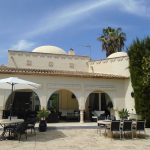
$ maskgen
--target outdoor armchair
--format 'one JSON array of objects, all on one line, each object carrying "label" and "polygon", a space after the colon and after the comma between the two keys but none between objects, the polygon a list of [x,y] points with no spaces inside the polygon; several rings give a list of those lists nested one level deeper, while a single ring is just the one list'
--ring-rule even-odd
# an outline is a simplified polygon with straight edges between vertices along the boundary
[{"label": "outdoor armchair", "polygon": [[137,132],[138,130],[140,135],[140,131],[143,131],[144,133],[145,138],[146,136],[145,127],[146,121],[144,120],[137,120],[136,127],[135,131],[136,129],[136,139],[137,137]]},{"label": "outdoor armchair", "polygon": [[[104,111],[92,111],[92,121],[102,120],[106,120],[105,119],[106,118],[105,113]],[[103,114],[105,117],[103,117],[103,119],[99,119]]]},{"label": "outdoor armchair", "polygon": [[99,117],[98,115],[98,120],[105,120],[106,118],[105,112],[103,115],[102,113]]},{"label": "outdoor armchair", "polygon": [[112,134],[112,138],[114,133],[114,132],[118,132],[120,136],[120,140],[121,138],[121,127],[120,129],[121,125],[120,120],[114,120],[116,121],[112,120],[111,123],[110,128],[107,128],[107,130],[110,130]]},{"label": "outdoor armchair", "polygon": [[4,134],[1,136],[4,136],[2,137],[6,139],[10,139],[14,138],[12,135],[13,132],[11,131],[14,131],[17,126],[17,124],[10,124],[12,125],[8,125],[4,126],[4,130],[2,134]]},{"label": "outdoor armchair", "polygon": [[35,134],[36,134],[35,129],[36,118],[32,117],[34,118],[27,118],[26,122],[27,126],[27,129],[31,129],[31,134],[33,129],[34,133]]},{"label": "outdoor armchair", "polygon": [[[99,131],[101,136],[101,128],[104,128],[105,127],[105,132],[106,134],[106,129],[105,125],[103,124],[97,123],[97,134]],[[101,114],[98,118],[97,116],[97,121],[100,120],[105,120],[106,119],[105,114]]]},{"label": "outdoor armchair", "polygon": [[15,138],[18,138],[19,142],[20,140],[22,135],[24,134],[26,138],[27,141],[27,123],[25,122],[22,123],[17,125],[16,128],[15,128],[11,131],[14,135]]},{"label": "outdoor armchair", "polygon": [[131,132],[132,136],[133,139],[133,125],[132,120],[124,120],[123,123],[122,127],[123,137],[124,138],[125,133],[127,133]]}]

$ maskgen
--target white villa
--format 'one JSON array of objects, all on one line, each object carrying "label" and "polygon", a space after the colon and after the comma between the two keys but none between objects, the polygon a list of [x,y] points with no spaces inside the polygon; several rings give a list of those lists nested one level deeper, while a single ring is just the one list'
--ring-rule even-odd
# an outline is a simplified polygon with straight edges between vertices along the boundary
[{"label": "white villa", "polygon": [[49,109],[52,112],[59,112],[59,118],[62,117],[62,119],[73,119],[73,117],[78,117],[78,121],[83,122],[87,120],[91,120],[91,112],[94,112],[98,114],[107,113],[107,114],[116,116],[118,119],[118,110],[121,110],[123,108],[127,108],[130,113],[135,113],[134,104],[134,100],[132,97],[132,88],[130,79],[130,75],[128,67],[129,65],[129,59],[126,52],[118,52],[111,54],[108,58],[101,60],[92,60],[86,56],[81,56],[75,55],[74,49],[70,49],[67,54],[63,49],[53,46],[43,46],[35,48],[32,52],[22,51],[8,50],[8,65],[0,65],[0,79],[11,77],[17,77],[37,83],[41,85],[39,89],[33,90],[28,89],[20,90],[15,90],[12,94],[10,90],[0,89],[0,116],[7,117],[10,106],[10,97],[13,96],[13,112],[15,116],[21,117],[22,112],[27,110],[34,111],[38,111],[40,107]]}]

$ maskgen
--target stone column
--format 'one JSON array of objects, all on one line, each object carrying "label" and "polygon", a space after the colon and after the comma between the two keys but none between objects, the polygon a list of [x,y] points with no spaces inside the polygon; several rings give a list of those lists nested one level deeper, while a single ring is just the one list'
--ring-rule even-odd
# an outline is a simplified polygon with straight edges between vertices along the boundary
[{"label": "stone column", "polygon": [[80,115],[80,123],[84,123],[84,117],[85,105],[85,101],[86,103],[85,99],[85,95],[84,86],[82,83],[81,88],[78,92],[78,98],[77,96],[79,105]]},{"label": "stone column", "polygon": [[2,119],[3,114],[3,110],[0,110],[0,119]]},{"label": "stone column", "polygon": [[3,113],[3,106],[0,106],[0,119],[2,119]]},{"label": "stone column", "polygon": [[41,110],[43,108],[47,108],[47,101],[46,96],[40,95],[39,95]]},{"label": "stone column", "polygon": [[80,123],[84,123],[84,110],[80,110]]}]

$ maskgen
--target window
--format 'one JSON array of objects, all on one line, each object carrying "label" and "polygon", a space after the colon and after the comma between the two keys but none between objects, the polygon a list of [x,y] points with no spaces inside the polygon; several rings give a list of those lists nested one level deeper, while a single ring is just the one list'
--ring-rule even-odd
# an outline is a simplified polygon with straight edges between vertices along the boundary
[{"label": "window", "polygon": [[53,62],[49,62],[49,67],[53,67]]},{"label": "window", "polygon": [[106,96],[105,95],[107,94],[103,93],[91,93],[89,99],[91,100],[89,101],[91,108],[92,106],[92,110],[98,110],[105,111],[107,106],[106,103]]},{"label": "window", "polygon": [[27,66],[32,66],[32,61],[31,60],[27,60]]},{"label": "window", "polygon": [[71,63],[69,65],[70,68],[74,69],[74,65],[75,64]]}]

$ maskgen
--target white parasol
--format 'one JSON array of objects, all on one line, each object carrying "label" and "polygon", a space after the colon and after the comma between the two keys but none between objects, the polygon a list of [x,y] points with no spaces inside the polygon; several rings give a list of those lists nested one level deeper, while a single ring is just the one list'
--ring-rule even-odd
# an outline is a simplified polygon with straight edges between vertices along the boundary
[{"label": "white parasol", "polygon": [[[28,81],[26,80],[20,79],[16,77],[9,77],[11,78],[0,79],[0,88],[3,89],[11,89],[11,90],[13,94],[13,90],[16,89],[35,89],[39,87],[40,87],[40,85],[33,82]],[[12,97],[11,99],[10,114],[10,118],[11,120],[12,102]]]}]

